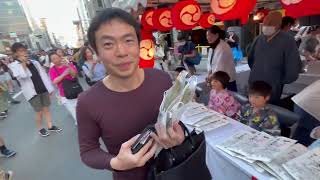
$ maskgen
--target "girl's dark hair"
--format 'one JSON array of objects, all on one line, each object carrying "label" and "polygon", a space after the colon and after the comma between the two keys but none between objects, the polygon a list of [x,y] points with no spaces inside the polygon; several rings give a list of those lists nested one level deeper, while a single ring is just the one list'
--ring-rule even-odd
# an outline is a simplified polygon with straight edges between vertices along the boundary
[{"label": "girl's dark hair", "polygon": [[85,46],[81,48],[80,53],[80,58],[84,60],[85,61],[87,61],[86,52],[87,49],[91,51],[92,54],[94,54],[93,50],[89,47],[87,46]]},{"label": "girl's dark hair", "polygon": [[256,81],[252,83],[249,88],[249,95],[257,95],[265,97],[270,96],[272,92],[272,87],[267,83],[263,81]]},{"label": "girl's dark hair", "polygon": [[211,26],[208,30],[210,33],[214,34],[218,34],[219,35],[219,39],[223,39],[224,40],[226,36],[226,34],[224,30],[222,30],[219,26],[215,25]]},{"label": "girl's dark hair", "polygon": [[95,17],[93,19],[88,30],[88,40],[90,45],[95,51],[98,55],[96,44],[96,39],[95,34],[98,30],[102,24],[104,24],[110,22],[115,19],[123,22],[131,26],[135,29],[138,40],[140,41],[140,25],[132,15],[125,11],[121,9],[117,8],[106,8]]},{"label": "girl's dark hair", "polygon": [[217,81],[221,82],[222,85],[224,89],[226,88],[230,80],[230,77],[227,73],[223,71],[218,71],[216,72],[209,77],[209,82],[211,83],[212,80],[219,80]]}]

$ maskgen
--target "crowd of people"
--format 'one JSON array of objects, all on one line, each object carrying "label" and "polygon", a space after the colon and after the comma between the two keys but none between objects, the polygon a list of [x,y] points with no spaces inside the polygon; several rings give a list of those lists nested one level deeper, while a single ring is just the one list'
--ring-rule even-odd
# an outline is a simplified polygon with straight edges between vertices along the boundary
[{"label": "crowd of people", "polygon": [[[74,53],[68,49],[56,49],[46,52],[42,50],[37,54],[31,55],[25,45],[17,42],[12,45],[11,50],[12,54],[0,60],[0,116],[3,120],[8,116],[9,104],[18,104],[21,102],[16,100],[11,96],[20,89],[26,100],[32,107],[35,113],[36,126],[40,136],[45,137],[49,136],[53,132],[59,133],[63,129],[56,125],[52,119],[52,114],[50,110],[51,102],[51,98],[56,95],[59,101],[68,111],[74,120],[76,126],[77,125],[76,116],[77,95],[82,92],[82,88],[78,80],[78,74],[84,73],[89,87],[106,76],[106,71],[104,67],[96,57],[93,58],[93,52],[89,47],[85,46]],[[8,158],[17,155],[15,151],[8,149],[5,145],[4,141],[0,136],[0,151],[2,155]],[[9,179],[13,172],[1,172],[0,173],[1,178],[5,177]],[[74,81],[79,87],[80,91],[74,93]],[[90,65],[90,70],[84,68],[85,64]]]},{"label": "crowd of people", "polygon": [[[4,99],[4,103],[20,103],[9,99],[14,91],[14,84],[18,84],[25,98],[34,109],[37,129],[39,134],[44,137],[49,136],[51,132],[61,132],[61,128],[53,122],[49,108],[51,104],[50,96],[54,95],[55,88],[59,93],[59,99],[72,116],[78,129],[78,134],[81,160],[87,165],[96,169],[107,169],[112,171],[115,180],[133,179],[138,180],[143,180],[147,178],[150,162],[158,147],[168,149],[181,145],[186,138],[183,129],[177,122],[168,127],[163,127],[156,123],[164,92],[172,86],[172,79],[166,72],[155,69],[144,69],[138,68],[139,54],[140,26],[130,14],[122,10],[113,8],[103,11],[92,20],[88,33],[89,44],[76,51],[60,49],[56,49],[49,52],[40,51],[37,59],[32,59],[28,54],[27,47],[20,43],[14,43],[11,48],[12,58],[0,62],[0,97]],[[282,19],[280,12],[272,12],[263,20],[262,34],[255,38],[250,47],[248,58],[248,63],[251,69],[248,94],[249,100],[248,104],[240,104],[233,96],[233,92],[237,92],[236,73],[234,59],[231,48],[238,47],[239,40],[232,32],[227,40],[223,30],[217,26],[213,26],[207,30],[206,35],[209,45],[207,69],[207,83],[210,89],[208,108],[232,118],[253,128],[274,135],[280,135],[281,125],[278,121],[277,115],[267,104],[280,105],[281,97],[284,85],[292,83],[297,79],[302,69],[301,53],[308,60],[314,60],[319,58],[319,26],[312,29],[310,37],[301,41],[300,53],[294,37],[287,32],[287,27],[295,25],[287,18]],[[308,146],[316,139],[320,138],[319,110],[315,108],[315,103],[319,103],[319,87],[320,81],[318,81],[292,99],[298,105],[294,110],[302,116],[294,137],[301,143]],[[194,76],[199,55],[194,45],[186,34],[180,32],[178,39],[180,46],[178,50],[181,55],[181,64]],[[152,139],[137,154],[132,154],[131,147],[145,127],[151,124],[155,124],[156,133],[152,133]],[[0,151],[7,157],[11,157],[17,153],[6,148],[4,141],[0,137]],[[85,81],[91,88],[83,92],[82,86],[79,82],[78,77],[84,77]],[[0,102],[1,117],[7,115],[8,107]],[[100,148],[100,137],[109,151],[107,152]],[[310,42],[314,49],[309,48]],[[314,37],[318,43],[313,43]],[[304,100],[307,95],[311,98]],[[310,121],[307,126],[306,119]],[[14,78],[18,83],[13,83]]]}]

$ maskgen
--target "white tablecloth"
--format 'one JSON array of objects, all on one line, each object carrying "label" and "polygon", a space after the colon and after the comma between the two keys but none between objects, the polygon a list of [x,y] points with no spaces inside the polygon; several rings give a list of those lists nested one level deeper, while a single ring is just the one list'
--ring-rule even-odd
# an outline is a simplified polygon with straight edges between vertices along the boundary
[{"label": "white tablecloth", "polygon": [[205,133],[207,145],[207,164],[210,171],[214,180],[250,180],[253,176],[260,180],[270,180],[274,178],[267,173],[260,173],[251,166],[243,161],[237,158],[231,156],[227,154],[215,147],[216,145],[221,143],[233,135],[237,133],[242,131],[246,131],[251,128],[231,119],[230,120],[230,124],[211,131]]}]

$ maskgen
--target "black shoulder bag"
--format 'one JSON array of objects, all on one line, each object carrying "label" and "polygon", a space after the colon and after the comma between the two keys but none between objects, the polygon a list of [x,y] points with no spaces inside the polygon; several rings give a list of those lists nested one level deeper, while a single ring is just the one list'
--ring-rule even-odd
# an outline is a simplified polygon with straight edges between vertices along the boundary
[{"label": "black shoulder bag", "polygon": [[[66,79],[64,78],[61,83],[62,83],[62,86],[66,99],[76,99],[81,92],[83,92],[83,89],[78,81],[77,77],[72,80]],[[60,74],[58,70],[54,67],[55,70],[60,77]]]},{"label": "black shoulder bag", "polygon": [[180,122],[181,127],[183,128],[188,135],[183,143],[180,145],[170,149],[163,149],[155,159],[153,166],[151,167],[151,171],[150,180],[197,180],[195,179],[204,180],[211,180],[212,178],[208,168],[206,164],[206,145],[204,133],[197,134],[195,130],[190,133],[184,124]]},{"label": "black shoulder bag", "polygon": [[[92,81],[84,72],[85,78],[85,79],[87,83],[89,86],[93,86],[96,82]],[[84,66],[90,71],[89,67],[84,63],[83,66]]]}]

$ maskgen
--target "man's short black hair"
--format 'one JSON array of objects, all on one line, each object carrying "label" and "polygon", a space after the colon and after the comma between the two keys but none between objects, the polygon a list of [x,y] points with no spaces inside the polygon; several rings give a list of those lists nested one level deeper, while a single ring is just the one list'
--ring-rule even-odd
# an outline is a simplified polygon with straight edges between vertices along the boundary
[{"label": "man's short black hair", "polygon": [[113,20],[118,20],[122,21],[127,24],[134,27],[138,39],[140,42],[140,25],[132,15],[125,11],[121,9],[117,8],[107,8],[101,12],[95,17],[93,19],[88,30],[88,38],[90,46],[98,53],[97,51],[95,34],[98,29],[99,29],[101,25],[112,21]]},{"label": "man's short black hair", "polygon": [[263,81],[256,81],[252,83],[249,88],[249,95],[257,95],[265,97],[270,96],[272,92],[272,87],[267,83]]},{"label": "man's short black hair", "polygon": [[26,49],[28,48],[23,44],[18,42],[17,42],[15,42],[11,47],[11,49],[12,53],[16,53],[18,49],[23,49],[21,48]]},{"label": "man's short black hair", "polygon": [[230,80],[230,77],[226,72],[222,71],[219,71],[215,72],[209,79],[210,84],[212,80],[219,80],[217,81],[221,82],[222,85],[224,89],[226,88]]},{"label": "man's short black hair", "polygon": [[294,25],[295,23],[295,19],[289,16],[286,16],[282,18],[282,23],[281,28],[283,28],[289,25]]}]

